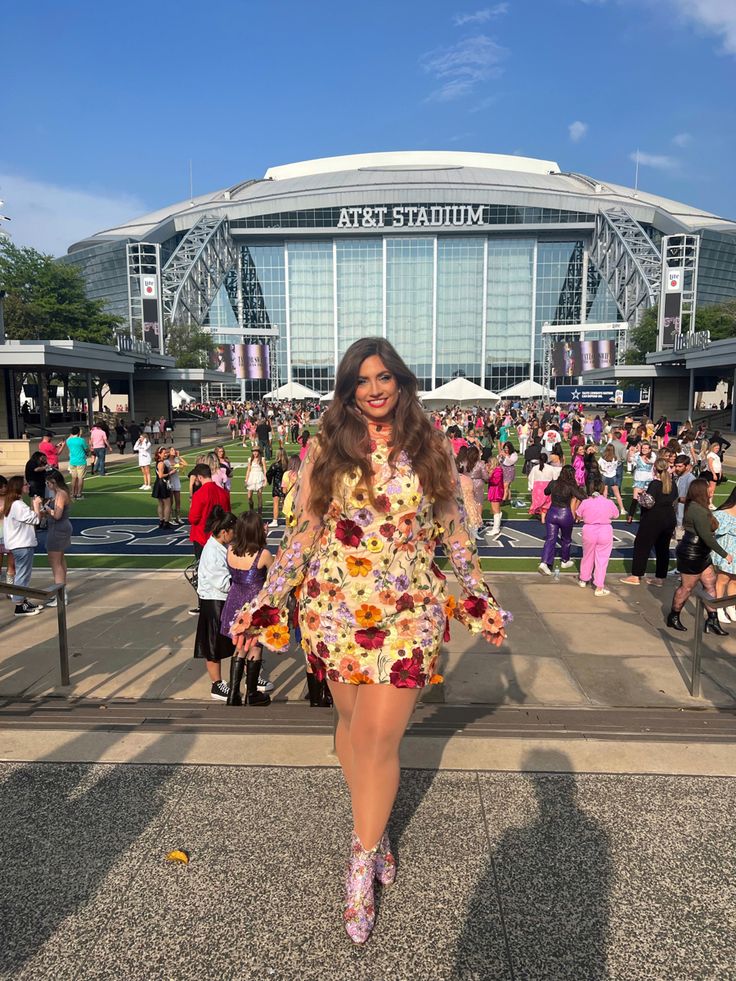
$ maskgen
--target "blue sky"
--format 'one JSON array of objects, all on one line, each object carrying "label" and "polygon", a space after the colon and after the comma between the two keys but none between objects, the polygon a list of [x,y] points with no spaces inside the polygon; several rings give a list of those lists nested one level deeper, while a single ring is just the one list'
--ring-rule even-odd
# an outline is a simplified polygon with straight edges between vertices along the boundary
[{"label": "blue sky", "polygon": [[84,235],[188,196],[190,158],[196,195],[264,174],[267,166],[320,156],[393,149],[455,149],[518,154],[556,160],[562,168],[634,186],[634,152],[640,148],[640,187],[736,219],[736,0],[514,0],[473,3],[405,0],[361,2],[260,2],[161,0],[144,8],[118,2],[37,0],[4,6],[0,102],[0,192],[14,241],[58,254]]}]

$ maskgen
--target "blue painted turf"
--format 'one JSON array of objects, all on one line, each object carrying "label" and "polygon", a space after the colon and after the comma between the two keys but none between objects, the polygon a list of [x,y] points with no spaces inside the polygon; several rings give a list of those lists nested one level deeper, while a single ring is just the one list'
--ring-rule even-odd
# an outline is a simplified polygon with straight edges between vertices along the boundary
[{"label": "blue painted turf", "polygon": [[[68,555],[143,555],[178,556],[190,554],[189,526],[185,524],[171,531],[160,531],[156,519],[128,518],[74,518],[73,523],[74,534]],[[478,543],[479,552],[482,557],[511,558],[539,558],[545,528],[538,521],[527,519],[511,519],[504,523],[499,538],[491,543]],[[636,526],[614,522],[614,539],[613,558],[630,558]],[[268,545],[274,553],[283,534],[283,527],[268,529]],[[576,527],[573,533],[574,548],[573,557],[581,554],[581,527]],[[39,535],[39,552],[44,550],[43,535]]]}]

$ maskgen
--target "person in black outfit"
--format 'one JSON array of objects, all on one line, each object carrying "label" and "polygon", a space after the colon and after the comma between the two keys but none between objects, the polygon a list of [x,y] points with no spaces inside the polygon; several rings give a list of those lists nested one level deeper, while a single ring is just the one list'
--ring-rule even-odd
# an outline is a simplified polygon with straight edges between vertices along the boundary
[{"label": "person in black outfit", "polygon": [[128,431],[128,435],[133,448],[140,437],[142,433],[142,428],[132,420],[127,427]]},{"label": "person in black outfit", "polygon": [[28,483],[29,487],[29,495],[32,500],[35,496],[45,499],[46,485],[46,475],[49,468],[48,464],[48,460],[45,454],[38,451],[35,451],[25,465],[25,479]]},{"label": "person in black outfit", "polygon": [[669,473],[667,461],[659,458],[654,467],[654,478],[646,488],[646,493],[654,499],[652,508],[642,508],[640,521],[634,543],[631,575],[620,580],[624,584],[639,585],[646,568],[650,552],[654,548],[656,560],[655,578],[647,581],[652,585],[663,586],[667,576],[670,556],[670,543],[676,527],[675,505],[678,499],[677,488]]},{"label": "person in black outfit", "polygon": [[528,475],[535,463],[539,462],[541,454],[543,450],[541,439],[538,433],[534,434],[533,441],[527,448],[524,454],[524,461],[523,474]]},{"label": "person in black outfit", "polygon": [[272,427],[270,421],[266,418],[261,417],[256,424],[256,435],[258,440],[262,455],[266,459],[271,459],[271,452],[270,435],[272,431]]},{"label": "person in black outfit", "polygon": [[546,485],[544,493],[551,497],[551,506],[547,513],[545,524],[546,536],[542,554],[542,559],[538,567],[542,574],[551,576],[554,563],[558,534],[561,540],[560,552],[561,556],[561,568],[569,568],[574,564],[570,557],[573,530],[575,518],[573,507],[574,503],[585,498],[585,493],[577,484],[574,471],[571,465],[564,465],[561,470],[559,477]]},{"label": "person in black outfit", "polygon": [[127,440],[127,433],[125,425],[121,418],[115,425],[116,442],[120,455],[124,454]]}]

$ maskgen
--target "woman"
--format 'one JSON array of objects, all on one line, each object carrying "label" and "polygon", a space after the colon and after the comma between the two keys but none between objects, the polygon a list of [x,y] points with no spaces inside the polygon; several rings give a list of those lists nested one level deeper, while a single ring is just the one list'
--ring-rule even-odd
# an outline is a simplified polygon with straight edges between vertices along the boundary
[{"label": "woman", "polygon": [[[717,614],[720,623],[736,622],[736,564],[732,562],[727,562],[725,557],[716,552],[711,552],[711,559],[716,572],[716,597],[720,599],[730,595],[734,597],[734,605],[724,608],[718,609]],[[715,516],[718,522],[718,528],[715,533],[716,538],[721,547],[729,554],[736,554],[736,488],[734,488],[725,502],[719,507]]]},{"label": "woman", "polygon": [[169,484],[171,492],[171,524],[178,526],[182,525],[181,514],[181,482],[180,471],[187,465],[185,460],[180,454],[178,449],[173,446],[171,446],[168,452],[170,470],[169,479]]},{"label": "woman", "polygon": [[245,477],[245,485],[248,495],[248,502],[249,510],[253,510],[254,505],[253,500],[254,492],[257,496],[258,513],[262,515],[263,507],[263,489],[266,484],[266,477],[260,448],[255,447],[249,460]]},{"label": "woman", "polygon": [[31,498],[38,496],[43,499],[45,496],[46,486],[45,479],[48,466],[47,456],[43,453],[35,451],[25,465],[25,479],[28,483],[29,487],[28,493]]},{"label": "woman", "polygon": [[266,479],[271,485],[273,501],[273,518],[268,527],[277,527],[281,501],[285,494],[282,485],[282,480],[289,467],[289,462],[282,444],[280,444],[275,460],[268,469],[266,475]]},{"label": "woman", "polygon": [[647,497],[652,503],[649,507],[641,509],[641,516],[634,543],[631,574],[619,581],[631,585],[639,585],[645,572],[650,552],[654,549],[656,561],[654,578],[646,581],[651,585],[662,586],[667,578],[670,554],[670,543],[676,527],[676,516],[675,507],[678,496],[676,484],[672,479],[667,461],[663,458],[656,461],[653,470],[653,478],[645,489]]},{"label": "woman", "polygon": [[143,484],[138,488],[141,490],[151,490],[150,476],[151,460],[151,442],[149,436],[144,432],[136,441],[132,449],[138,453],[138,465],[143,477]]},{"label": "woman", "polygon": [[581,587],[585,588],[592,577],[595,587],[595,596],[601,597],[608,595],[610,591],[605,588],[605,578],[613,544],[613,532],[611,523],[618,515],[618,509],[613,501],[604,496],[602,483],[599,477],[592,485],[590,495],[578,505],[576,519],[583,522],[582,536],[583,550],[578,582]]},{"label": "woman", "polygon": [[653,478],[654,466],[657,458],[648,441],[642,440],[636,449],[630,454],[630,460],[633,471],[633,494],[627,517],[627,523],[632,523],[636,510],[640,494],[646,489]]},{"label": "woman", "polygon": [[601,474],[604,496],[608,497],[611,491],[619,508],[620,517],[626,514],[617,480],[618,472],[618,463],[615,451],[612,443],[609,443],[604,450],[598,462],[599,469]]},{"label": "woman", "polygon": [[574,472],[576,481],[581,488],[585,488],[585,460],[586,446],[581,444],[576,447],[571,462]]},{"label": "woman", "polygon": [[155,452],[155,466],[156,476],[151,495],[157,502],[157,509],[159,521],[159,528],[167,530],[174,528],[170,521],[172,501],[172,494],[170,484],[171,465],[169,459],[169,451],[162,445]]},{"label": "woman", "polygon": [[504,502],[511,500],[511,490],[516,471],[516,464],[518,460],[518,456],[511,442],[505,440],[499,458],[499,462],[502,468],[504,489]]},{"label": "woman", "polygon": [[[667,626],[678,631],[687,631],[680,619],[680,614],[695,585],[700,581],[711,596],[715,596],[716,584],[716,573],[712,563],[712,551],[723,558],[731,565],[735,554],[726,552],[714,535],[720,525],[709,509],[707,480],[697,479],[690,484],[686,498],[684,520],[684,535],[676,548],[677,569],[681,577],[681,584],[674,594],[671,610],[666,619]],[[721,627],[715,611],[706,604],[707,616],[704,628],[705,632],[724,636],[728,633]]]},{"label": "woman", "polygon": [[541,523],[545,523],[547,512],[552,502],[545,492],[546,486],[558,475],[549,464],[547,454],[542,451],[538,463],[531,468],[528,478],[528,486],[531,496],[530,515],[539,514]]},{"label": "woman", "polygon": [[115,426],[116,444],[120,454],[124,454],[126,443],[127,445],[128,433],[126,427],[122,419],[119,418]]},{"label": "woman", "polygon": [[708,484],[709,502],[709,506],[711,510],[716,509],[713,500],[716,486],[721,483],[723,466],[721,456],[721,444],[716,441],[710,444],[710,448],[706,456],[705,462],[710,480]]},{"label": "woman", "polygon": [[308,452],[310,437],[309,430],[305,428],[302,432],[297,441],[300,446],[299,455],[301,461],[304,460]]},{"label": "woman", "polygon": [[476,446],[470,446],[466,449],[468,472],[473,485],[474,496],[481,513],[481,521],[476,538],[484,541],[484,532],[482,516],[483,508],[486,501],[489,482],[489,474],[486,464],[481,458],[481,450]]},{"label": "woman", "polygon": [[[5,549],[12,554],[15,565],[14,584],[18,587],[27,586],[30,582],[32,571],[34,553],[37,546],[36,529],[40,521],[43,499],[42,495],[35,495],[32,499],[32,507],[28,507],[22,499],[24,492],[28,494],[29,486],[23,476],[15,475],[9,479],[4,501],[4,514],[3,529]],[[10,598],[15,604],[14,616],[30,616],[39,614],[43,608],[28,601],[21,595],[14,595]]]},{"label": "woman", "polygon": [[[71,546],[72,526],[69,516],[71,500],[64,478],[59,470],[53,469],[46,474],[46,484],[51,498],[44,505],[48,528],[46,548],[55,584],[67,585],[67,570],[66,553]],[[59,595],[55,595],[47,606],[56,608]],[[65,589],[65,602],[68,602],[68,590]]]},{"label": "woman", "polygon": [[300,468],[301,462],[300,458],[298,454],[292,454],[288,459],[288,467],[282,479],[282,491],[284,495],[282,507],[282,513],[286,523],[290,527],[294,524],[293,511],[298,474]]},{"label": "woman", "polygon": [[486,462],[487,471],[489,475],[489,483],[487,497],[490,504],[492,516],[492,524],[490,529],[485,533],[488,538],[497,538],[500,533],[502,517],[501,506],[504,496],[503,470],[497,457],[490,457]]},{"label": "woman", "polygon": [[[284,623],[288,593],[300,588],[299,621],[304,649],[319,679],[326,673],[338,715],[336,749],[352,799],[354,822],[344,916],[345,929],[355,943],[365,943],[374,926],[374,877],[386,884],[393,881],[397,866],[385,831],[399,783],[399,745],[422,686],[441,680],[435,673],[447,616],[452,615],[496,645],[504,637],[504,618],[483,579],[457,494],[457,479],[446,439],[432,427],[417,397],[418,381],[386,339],[365,337],[350,346],[339,365],[332,402],[324,414],[320,431],[300,471],[295,524],[287,533],[261,593],[234,623],[233,634],[241,645],[247,632],[272,649],[285,649],[290,635]],[[448,599],[443,576],[438,576],[432,559],[437,540],[444,543],[465,597],[458,602]]]},{"label": "woman", "polygon": [[466,522],[469,533],[476,538],[483,523],[482,515],[483,505],[483,498],[479,504],[476,495],[474,482],[470,474],[471,468],[479,461],[479,454],[476,447],[465,445],[457,454],[456,463],[459,476],[459,482],[466,514]]},{"label": "woman", "polygon": [[577,483],[573,467],[569,464],[562,467],[558,478],[549,482],[543,492],[551,497],[551,504],[545,524],[546,528],[546,537],[539,569],[542,574],[551,576],[558,536],[561,538],[561,568],[571,568],[574,563],[570,558],[575,512],[578,502],[584,499],[585,495],[582,489]]}]

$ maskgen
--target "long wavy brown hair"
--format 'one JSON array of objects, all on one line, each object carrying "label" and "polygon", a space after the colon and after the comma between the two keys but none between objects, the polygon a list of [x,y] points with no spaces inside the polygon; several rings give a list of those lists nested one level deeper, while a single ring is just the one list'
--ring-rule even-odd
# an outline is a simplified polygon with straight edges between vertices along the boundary
[{"label": "long wavy brown hair", "polygon": [[454,494],[454,481],[448,459],[449,445],[443,435],[431,425],[417,396],[418,380],[389,342],[382,337],[367,337],[354,342],[345,353],[338,367],[333,398],[322,418],[317,440],[319,449],[312,473],[310,507],[315,514],[322,515],[327,511],[335,488],[343,477],[357,474],[371,501],[373,501],[373,474],[370,457],[370,440],[366,422],[355,402],[355,392],[362,362],[376,354],[395,378],[399,387],[399,396],[394,417],[389,463],[393,465],[401,452],[405,451],[426,495],[438,502],[448,501]]}]

